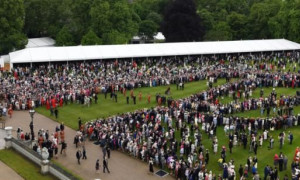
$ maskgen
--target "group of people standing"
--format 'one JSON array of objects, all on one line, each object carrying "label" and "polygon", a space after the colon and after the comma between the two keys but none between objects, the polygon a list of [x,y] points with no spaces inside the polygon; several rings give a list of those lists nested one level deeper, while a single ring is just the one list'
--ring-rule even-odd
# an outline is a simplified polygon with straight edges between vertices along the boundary
[{"label": "group of people standing", "polygon": [[[118,92],[144,86],[150,86],[177,84],[179,89],[184,89],[185,82],[203,79],[210,79],[207,90],[179,100],[171,100],[168,105],[121,114],[104,119],[99,119],[83,124],[79,120],[79,132],[74,139],[77,148],[76,157],[79,165],[81,159],[88,159],[85,147],[81,145],[81,139],[87,138],[99,142],[103,152],[103,172],[110,172],[108,166],[108,150],[120,150],[149,163],[149,170],[153,173],[153,164],[162,168],[167,167],[172,175],[180,179],[233,179],[237,177],[233,160],[226,159],[226,148],[221,147],[219,164],[223,171],[223,175],[217,175],[207,169],[207,164],[216,162],[210,162],[209,147],[204,147],[203,142],[206,133],[211,142],[213,153],[218,154],[220,149],[216,131],[218,127],[223,126],[226,134],[229,138],[229,145],[230,153],[236,142],[241,142],[246,149],[249,141],[249,148],[257,153],[257,146],[261,143],[257,138],[264,135],[259,135],[258,130],[262,129],[268,131],[287,128],[298,124],[300,117],[293,114],[293,107],[299,102],[295,96],[277,96],[275,88],[269,97],[252,98],[252,93],[256,88],[271,87],[278,87],[293,88],[300,87],[300,75],[295,72],[280,72],[266,71],[267,65],[249,65],[246,60],[254,57],[260,62],[261,56],[240,56],[236,58],[228,57],[228,64],[216,59],[210,62],[209,58],[194,58],[175,61],[171,59],[147,60],[143,62],[117,61],[101,61],[85,63],[73,63],[58,65],[43,65],[35,67],[19,67],[14,69],[13,75],[5,74],[6,79],[1,79],[1,92],[5,97],[5,101],[17,109],[17,102],[26,108],[43,105],[50,109],[70,103],[78,103],[85,104],[87,96],[95,99],[98,93]],[[239,118],[233,117],[235,112],[242,112],[259,108],[268,111],[279,109],[278,117],[271,118]],[[276,55],[279,60],[278,66],[282,66],[282,59],[288,58],[299,64],[299,54],[292,54],[288,57],[281,55]],[[226,78],[228,83],[215,87],[211,86],[220,78]],[[222,103],[222,97],[233,96],[233,101],[229,103]],[[257,163],[249,160],[248,171],[251,166],[256,168]],[[95,167],[97,172],[100,168],[99,159],[97,159]],[[254,177],[259,177],[258,172],[252,169]],[[230,82],[230,78],[240,78],[234,82]],[[180,138],[175,136],[178,131]],[[45,142],[41,140],[41,145]]]}]

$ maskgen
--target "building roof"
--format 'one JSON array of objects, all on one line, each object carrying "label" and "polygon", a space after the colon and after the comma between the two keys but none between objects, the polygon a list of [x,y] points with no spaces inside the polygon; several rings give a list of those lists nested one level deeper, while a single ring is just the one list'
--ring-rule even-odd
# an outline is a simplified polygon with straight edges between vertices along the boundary
[{"label": "building roof", "polygon": [[222,54],[239,53],[263,52],[278,51],[287,51],[300,50],[300,44],[284,39],[273,39],[269,40],[250,40],[228,41],[200,42],[165,43],[151,44],[141,44],[119,45],[106,45],[84,46],[49,47],[29,48],[13,52],[9,54],[11,63],[47,62],[64,61],[71,61],[103,59],[117,59],[126,58],[149,57],[175,56],[188,55]]}]

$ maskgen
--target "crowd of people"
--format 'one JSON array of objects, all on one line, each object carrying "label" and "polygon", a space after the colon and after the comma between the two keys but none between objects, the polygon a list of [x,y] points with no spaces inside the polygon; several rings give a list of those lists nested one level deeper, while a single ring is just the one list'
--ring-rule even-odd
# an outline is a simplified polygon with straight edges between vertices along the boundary
[{"label": "crowd of people", "polygon": [[[294,96],[277,95],[276,87],[295,88],[300,86],[300,73],[295,72],[294,63],[299,64],[299,54],[295,53],[288,56],[276,55],[276,58],[267,55],[228,57],[224,60],[202,57],[178,60],[168,59],[137,61],[98,61],[40,65],[29,67],[15,67],[12,74],[2,73],[0,93],[4,100],[1,106],[10,107],[16,110],[44,106],[54,112],[56,107],[66,105],[70,103],[89,104],[93,101],[97,104],[97,94],[117,93],[138,88],[173,84],[177,84],[180,89],[184,89],[184,83],[208,78],[208,89],[180,100],[165,100],[163,104],[158,102],[160,97],[156,98],[157,103],[163,106],[123,114],[104,119],[99,119],[83,124],[79,118],[79,130],[74,139],[74,144],[84,149],[77,151],[76,156],[79,165],[85,149],[82,143],[84,138],[97,141],[102,148],[103,156],[103,171],[110,172],[107,166],[110,150],[120,150],[149,163],[151,173],[154,164],[162,168],[167,167],[171,173],[178,179],[237,179],[236,165],[233,159],[226,159],[227,149],[225,145],[220,148],[217,135],[217,128],[222,126],[228,138],[228,147],[231,154],[233,147],[240,144],[256,155],[259,147],[264,143],[270,143],[269,149],[274,148],[274,138],[267,133],[275,130],[281,130],[280,143],[281,148],[287,135],[292,143],[292,134],[285,135],[285,130],[292,126],[298,126],[300,122],[300,115],[293,114],[293,107],[298,105],[298,98]],[[38,153],[40,147],[47,147],[50,153],[55,157],[58,151],[57,146],[59,142],[63,143],[62,134],[63,130],[60,126],[49,138],[49,132],[41,130],[38,134],[38,143],[35,148]],[[258,161],[255,156],[247,158],[245,166],[241,165],[238,171],[240,179],[247,178],[251,172],[255,180],[261,178],[257,171]],[[265,175],[275,180],[278,176],[277,169],[284,170],[282,162],[286,156],[279,154],[277,164],[274,159],[274,167],[265,168]],[[242,118],[234,117],[234,113],[257,109],[267,114],[267,118]],[[219,165],[224,174],[217,174],[207,169],[207,164],[216,162],[210,162],[210,148],[215,155],[220,154]],[[252,94],[258,88],[267,88],[269,87],[275,88],[269,96],[263,97],[263,90],[260,98],[254,98]],[[293,71],[284,72],[271,70],[287,66],[287,62],[292,65]],[[299,178],[299,160],[294,160],[293,173]],[[216,87],[212,86],[220,78],[226,78],[227,83]],[[211,147],[204,147],[202,142],[205,137],[211,140]],[[222,103],[223,97],[232,97],[232,101],[228,103]],[[20,139],[25,139],[24,133],[20,130]],[[255,59],[254,63],[244,63],[250,59]],[[95,168],[99,170],[99,160],[97,160]],[[233,83],[230,78],[238,78]],[[272,111],[275,117],[269,117]],[[276,65],[272,62],[277,58]],[[260,135],[259,130],[265,132]],[[178,131],[180,138],[176,137]]]},{"label": "crowd of people", "polygon": [[44,104],[48,109],[52,108],[55,109],[57,105],[62,106],[62,105],[75,102],[83,104],[90,104],[92,101],[97,102],[96,95],[101,92],[106,93],[121,92],[135,88],[142,87],[148,87],[172,84],[181,84],[190,81],[204,79],[207,75],[210,63],[208,59],[203,59],[195,58],[190,60],[189,59],[179,60],[168,59],[156,60],[155,59],[138,62],[125,60],[121,61],[100,61],[80,62],[56,64],[25,66],[16,67],[12,69],[12,73],[1,73],[0,89],[0,93],[5,100],[2,105],[6,106],[12,103],[13,109],[20,110],[29,109],[32,107],[38,107]]},{"label": "crowd of people", "polygon": [[[62,123],[58,126],[54,127],[54,128],[53,132],[49,131],[50,130],[39,129],[37,133],[37,137],[34,136],[33,128],[30,132],[25,132],[19,127],[17,130],[17,139],[24,142],[28,142],[32,140],[36,141],[37,142],[33,144],[32,149],[40,155],[41,155],[42,150],[44,147],[47,148],[49,155],[49,160],[53,158],[58,158],[58,153],[65,155],[66,155],[67,144],[65,141],[65,130],[64,132],[65,127],[64,123]],[[30,126],[32,126],[31,123]],[[29,127],[32,128],[34,127]]]}]

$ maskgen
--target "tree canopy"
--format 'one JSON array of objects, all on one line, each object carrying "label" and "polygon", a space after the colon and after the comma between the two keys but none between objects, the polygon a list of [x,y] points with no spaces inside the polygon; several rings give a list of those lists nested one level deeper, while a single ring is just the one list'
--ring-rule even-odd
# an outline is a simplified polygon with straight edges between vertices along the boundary
[{"label": "tree canopy", "polygon": [[204,33],[204,28],[202,25],[202,20],[198,14],[196,12],[196,5],[194,1],[195,0],[173,0],[167,8],[165,12],[162,27],[162,31],[166,38],[166,41],[171,42],[181,42],[194,41],[198,41],[202,40]]},{"label": "tree canopy", "polygon": [[15,49],[19,49],[24,48],[24,47],[27,43],[27,39],[25,35],[22,31],[24,26],[24,18],[25,14],[24,7],[23,3],[24,4],[23,0],[1,0],[0,3],[0,54],[8,53],[9,52]]}]

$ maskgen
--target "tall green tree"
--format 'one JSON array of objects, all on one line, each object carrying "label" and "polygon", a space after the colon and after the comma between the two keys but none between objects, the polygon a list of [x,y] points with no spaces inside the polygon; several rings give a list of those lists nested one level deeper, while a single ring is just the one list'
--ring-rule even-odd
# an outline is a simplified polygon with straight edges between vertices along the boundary
[{"label": "tall green tree", "polygon": [[294,41],[299,42],[300,42],[300,10],[300,6],[298,6],[299,9],[292,9],[289,13],[289,21],[288,34],[288,38]]},{"label": "tall green tree", "polygon": [[221,41],[232,40],[232,32],[230,27],[227,22],[223,21],[221,21],[214,25],[212,29],[205,34],[205,40],[214,41]]},{"label": "tall green tree", "polygon": [[[116,0],[112,1],[108,0],[94,0],[90,11],[92,28],[97,35],[102,38],[105,44],[114,44],[115,42],[119,44],[120,42],[125,43],[129,41],[132,37],[138,33],[138,28],[139,28],[136,15],[133,10],[129,6],[128,2],[125,0]],[[122,37],[116,38],[110,37],[113,34],[118,34]],[[127,39],[124,41],[123,40],[123,38]],[[113,42],[109,42],[110,39]]]},{"label": "tall green tree", "polygon": [[173,0],[167,7],[166,12],[165,10],[162,26],[162,31],[165,37],[167,42],[180,42],[195,41],[199,41],[203,39],[204,32],[204,28],[202,24],[202,20],[198,14],[196,12],[196,5],[194,1],[195,0]]},{"label": "tall green tree", "polygon": [[15,49],[19,49],[24,48],[27,43],[27,38],[23,32],[22,32],[24,25],[24,19],[25,13],[24,8],[24,4],[23,0],[1,0],[0,3],[0,54],[5,54]]},{"label": "tall green tree", "polygon": [[102,44],[102,40],[92,31],[94,30],[89,30],[89,32],[82,37],[81,44],[84,45],[98,45]]},{"label": "tall green tree", "polygon": [[156,23],[156,25],[160,26],[160,25],[162,21],[162,16],[159,14],[155,12],[151,12],[147,15],[146,20],[154,21],[152,22]]},{"label": "tall green tree", "polygon": [[159,26],[154,22],[150,20],[145,20],[141,22],[139,28],[139,35],[143,37],[146,37],[146,39],[153,39],[154,34],[156,33]]},{"label": "tall green tree", "polygon": [[280,1],[276,0],[272,0],[274,1],[269,1],[261,3],[256,3],[252,6],[250,11],[248,27],[252,31],[249,31],[249,38],[252,39],[265,39],[272,38],[272,36],[271,32],[268,27],[268,23],[269,19],[273,17],[277,14],[280,9],[281,3],[280,5]]},{"label": "tall green tree", "polygon": [[73,0],[73,2],[71,6],[72,16],[72,21],[71,26],[73,27],[73,31],[72,34],[74,34],[75,41],[78,45],[81,41],[83,36],[87,34],[91,25],[91,20],[90,11],[93,0]]},{"label": "tall green tree", "polygon": [[49,35],[47,31],[49,27],[49,18],[50,14],[49,7],[49,1],[47,0],[39,1],[41,0],[27,0],[24,2],[25,12],[25,23],[24,30],[28,37],[33,38],[38,37],[45,36]]},{"label": "tall green tree", "polygon": [[126,34],[122,33],[118,32],[120,31],[112,30],[111,32],[105,33],[102,35],[103,43],[104,44],[126,44],[128,41],[128,37],[127,39]]},{"label": "tall green tree", "polygon": [[59,32],[56,37],[56,45],[61,46],[70,46],[75,45],[75,44],[72,34],[71,35],[69,28],[68,30],[67,26],[64,26]]},{"label": "tall green tree", "polygon": [[112,28],[112,23],[110,20],[110,13],[111,6],[109,2],[108,1],[98,0],[94,0],[90,10],[91,22],[92,27],[95,33],[100,37],[101,37],[103,33],[105,33],[109,32]]},{"label": "tall green tree", "polygon": [[248,29],[246,25],[247,25],[247,17],[245,15],[237,13],[238,12],[232,12],[231,14],[227,16],[227,22],[230,27],[232,34],[232,39],[237,40],[244,39],[246,38],[248,33]]}]

